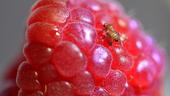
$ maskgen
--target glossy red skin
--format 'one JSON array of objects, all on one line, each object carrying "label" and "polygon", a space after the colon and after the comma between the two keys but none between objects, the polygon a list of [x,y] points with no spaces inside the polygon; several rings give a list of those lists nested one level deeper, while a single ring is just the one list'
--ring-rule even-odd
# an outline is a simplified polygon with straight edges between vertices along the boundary
[{"label": "glossy red skin", "polygon": [[[53,82],[48,84],[47,87],[47,94],[45,95],[50,96],[73,96],[72,85],[68,82],[63,81],[59,82]],[[59,91],[55,92],[54,88],[57,90]]]},{"label": "glossy red skin", "polygon": [[26,43],[24,50],[23,49],[24,53],[24,54],[29,63],[30,63],[37,67],[37,68],[43,65],[44,64],[49,62],[51,58],[53,51],[54,50],[50,47],[40,43],[28,43],[27,45]]},{"label": "glossy red skin", "polygon": [[[26,42],[24,49],[24,55],[26,59],[19,66],[16,80],[19,88],[18,96],[55,96],[53,95],[62,96],[142,96],[161,96],[161,88],[165,61],[165,56],[164,51],[160,48],[156,44],[148,34],[144,33],[140,26],[139,22],[129,16],[126,15],[122,7],[115,1],[112,2],[113,4],[101,0],[38,0],[32,8],[31,13],[27,21]],[[122,40],[116,41],[113,37],[109,37],[106,32],[106,27],[103,25],[107,23],[111,24],[114,29],[120,36],[124,36]],[[6,78],[14,79],[16,74],[12,73]],[[63,90],[66,90],[65,94]]]},{"label": "glossy red skin", "polygon": [[29,43],[36,42],[46,44],[48,46],[54,47],[55,44],[61,40],[62,36],[62,35],[59,30],[58,27],[52,24],[44,23],[37,23],[33,24],[27,29],[27,33],[30,33],[28,34],[27,35],[28,41]]},{"label": "glossy red skin", "polygon": [[[83,70],[85,70],[86,66],[86,59],[85,57],[79,48],[75,45],[69,42],[60,42],[62,43],[58,44],[59,45],[55,48],[52,60],[52,62],[55,66],[60,74],[63,76],[68,77],[72,77],[74,76]],[[69,61],[72,60],[74,61]],[[64,65],[66,66],[63,66]]]},{"label": "glossy red skin", "polygon": [[21,90],[39,90],[41,89],[41,85],[38,79],[38,74],[36,70],[34,69],[32,65],[26,62],[22,62],[24,63],[21,63],[18,69],[17,76],[16,75],[16,80],[17,86],[20,86],[18,87],[23,89]]}]

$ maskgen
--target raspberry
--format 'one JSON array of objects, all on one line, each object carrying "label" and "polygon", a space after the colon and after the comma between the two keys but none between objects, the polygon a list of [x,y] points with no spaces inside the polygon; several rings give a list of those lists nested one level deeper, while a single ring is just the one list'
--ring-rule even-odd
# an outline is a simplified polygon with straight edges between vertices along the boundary
[{"label": "raspberry", "polygon": [[135,60],[134,65],[134,66],[131,71],[132,72],[131,75],[132,80],[133,84],[138,86],[139,87],[143,87],[141,88],[146,87],[151,84],[152,84],[153,81],[156,75],[156,67],[153,62],[152,59],[142,56],[138,57],[137,60]]},{"label": "raspberry", "polygon": [[[86,66],[86,62],[85,58],[83,54],[77,46],[72,43],[65,41],[66,42],[62,42],[55,48],[52,60],[56,67],[58,71],[61,75],[66,77],[70,77],[74,76],[82,70],[84,70]],[[71,61],[72,60],[74,61]]]},{"label": "raspberry", "polygon": [[109,96],[109,95],[104,89],[100,87],[96,87],[92,93],[91,96]]},{"label": "raspberry", "polygon": [[28,63],[27,62],[23,62],[22,65],[21,63],[18,69],[16,80],[18,82],[16,82],[18,86],[24,90],[36,90],[41,89],[41,86],[39,81],[38,80],[38,75],[37,71],[35,71],[33,67]]},{"label": "raspberry", "polygon": [[96,45],[93,49],[91,53],[92,53],[90,59],[91,59],[91,63],[89,60],[89,69],[91,72],[95,77],[96,78],[105,78],[109,72],[111,66],[112,60],[112,56],[109,50],[104,47],[100,45]]},{"label": "raspberry", "polygon": [[73,22],[76,21],[74,22],[78,21],[79,22],[80,21],[85,22],[89,24],[92,24],[93,26],[94,22],[94,18],[91,12],[88,10],[84,8],[76,8],[78,9],[73,9],[71,12],[71,17],[70,18],[72,19],[69,19]]},{"label": "raspberry", "polygon": [[39,69],[39,77],[41,82],[45,83],[49,83],[55,81],[55,80],[59,80],[58,76],[59,78],[59,75],[56,69],[55,70],[55,66],[51,64],[47,64],[45,65]]},{"label": "raspberry", "polygon": [[118,69],[125,72],[125,71],[129,71],[131,69],[133,62],[134,64],[133,60],[132,55],[129,54],[125,49],[120,46],[116,46],[110,50],[114,51],[112,53],[112,54],[114,58],[114,61],[116,62],[112,62],[112,68],[114,69]]},{"label": "raspberry", "polygon": [[[62,35],[59,30],[58,27],[55,26],[51,24],[45,23],[36,23],[32,24],[27,30],[27,34],[28,32],[27,36],[28,42],[31,43],[37,42],[47,44],[45,45],[53,47],[56,43],[57,42],[59,42],[61,40],[62,36]],[[40,37],[42,38],[39,38]]]},{"label": "raspberry", "polygon": [[47,96],[73,96],[73,92],[72,89],[73,91],[71,84],[67,82],[61,81],[59,82],[53,82],[48,84],[47,87]]},{"label": "raspberry", "polygon": [[51,47],[45,46],[43,44],[39,43],[33,43],[35,44],[31,43],[29,44],[27,44],[24,49],[24,54],[27,60],[34,66],[39,66],[46,63],[50,61],[52,54],[53,51]]},{"label": "raspberry", "polygon": [[43,92],[39,91],[33,92],[29,93],[31,92],[24,92],[23,90],[19,90],[18,92],[18,96],[43,96]]},{"label": "raspberry", "polygon": [[12,61],[11,64],[12,65],[9,69],[5,75],[4,80],[4,81],[9,80],[13,80],[15,82],[17,71],[18,67],[20,64],[21,63],[24,61],[25,61],[25,60],[24,56],[20,54],[20,56],[19,54],[17,58],[14,58],[16,59]]},{"label": "raspberry", "polygon": [[[46,23],[55,24],[57,26],[58,24],[58,26],[62,24],[63,22],[64,24],[69,16],[69,12],[67,8],[61,4],[57,4],[53,5],[49,4],[47,6],[43,6],[38,8],[34,11],[33,12],[30,16],[28,21],[28,25],[30,25],[37,22],[42,22],[46,21]],[[40,17],[38,18],[35,17]],[[49,18],[50,17],[52,18]]]},{"label": "raspberry", "polygon": [[63,32],[64,36],[63,35],[64,40],[68,40],[73,42],[80,46],[81,47],[86,51],[84,52],[88,52],[87,48],[88,49],[91,49],[93,46],[95,41],[96,35],[95,29],[94,29],[92,25],[82,22],[83,23],[79,22],[71,22],[73,23],[68,23],[70,24],[66,25],[66,27]]},{"label": "raspberry", "polygon": [[92,75],[87,71],[83,71],[85,72],[82,72],[76,75],[71,81],[74,85],[74,87],[73,85],[76,95],[90,95],[93,90],[95,86],[94,81]]},{"label": "raspberry", "polygon": [[126,81],[126,77],[121,71],[117,70],[111,70],[110,72],[104,81],[104,84],[103,85],[105,89],[109,92],[111,96],[115,96],[113,95],[119,96],[124,89],[125,89],[125,85],[127,80]]},{"label": "raspberry", "polygon": [[[26,43],[23,49],[24,59],[16,64],[18,66],[13,69],[14,70],[18,67],[17,74],[15,71],[8,72],[10,73],[5,80],[9,80],[13,83],[3,91],[0,95],[6,96],[164,96],[161,94],[162,86],[162,80],[163,80],[166,57],[164,50],[157,45],[150,35],[144,33],[139,22],[126,14],[120,4],[115,1],[111,2],[102,0],[38,0],[31,9],[31,13],[27,21],[26,39]],[[12,95],[7,92],[14,92],[14,94]],[[14,79],[16,79],[16,83],[14,83]]]},{"label": "raspberry", "polygon": [[120,95],[123,96],[136,96],[133,89],[130,85],[126,83],[125,86],[125,88],[122,94]]}]

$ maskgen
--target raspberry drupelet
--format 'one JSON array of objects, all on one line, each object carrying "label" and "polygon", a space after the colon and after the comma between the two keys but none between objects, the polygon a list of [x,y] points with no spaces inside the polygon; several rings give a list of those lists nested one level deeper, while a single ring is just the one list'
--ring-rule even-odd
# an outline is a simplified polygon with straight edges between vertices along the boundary
[{"label": "raspberry drupelet", "polygon": [[[111,2],[103,0],[37,0],[30,11],[30,15],[27,21],[26,38],[26,42],[23,50],[24,58],[25,58],[23,62],[19,64],[16,79],[15,89],[19,92],[11,96],[162,96],[162,81],[164,73],[165,61],[165,52],[148,34],[143,31],[139,22],[126,14],[120,4],[114,0]],[[5,94],[6,90],[1,94]],[[12,95],[4,95],[8,96]]]}]

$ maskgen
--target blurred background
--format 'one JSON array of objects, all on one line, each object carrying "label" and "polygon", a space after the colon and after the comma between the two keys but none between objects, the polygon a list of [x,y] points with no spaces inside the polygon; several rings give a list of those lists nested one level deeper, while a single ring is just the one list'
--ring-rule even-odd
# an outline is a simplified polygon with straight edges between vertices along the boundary
[{"label": "blurred background", "polygon": [[[22,45],[24,40],[25,22],[28,15],[28,11],[35,0],[0,0],[0,77],[1,79],[3,73],[7,68],[12,60],[15,58],[22,48]],[[170,55],[170,42],[169,44],[170,38],[170,0],[119,0],[123,5],[128,14],[129,14],[139,19],[142,23],[145,30],[150,34],[154,36],[157,40],[157,42],[167,50],[167,54]],[[170,72],[169,67],[167,67],[167,71],[166,78],[165,83],[166,81],[165,88],[165,96],[170,96],[170,76]]]}]

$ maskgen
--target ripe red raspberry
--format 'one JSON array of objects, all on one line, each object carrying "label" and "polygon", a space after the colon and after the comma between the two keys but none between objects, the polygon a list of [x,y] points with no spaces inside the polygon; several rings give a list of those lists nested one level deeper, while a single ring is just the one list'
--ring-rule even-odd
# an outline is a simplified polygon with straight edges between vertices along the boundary
[{"label": "ripe red raspberry", "polygon": [[144,33],[140,26],[139,22],[126,14],[117,1],[109,2],[102,0],[38,0],[32,8],[31,13],[28,19],[27,24],[26,38],[27,42],[23,50],[25,59],[19,66],[16,78],[16,83],[19,89],[18,96],[162,96],[161,92],[163,73],[165,61],[165,55],[163,51],[148,34]]}]

